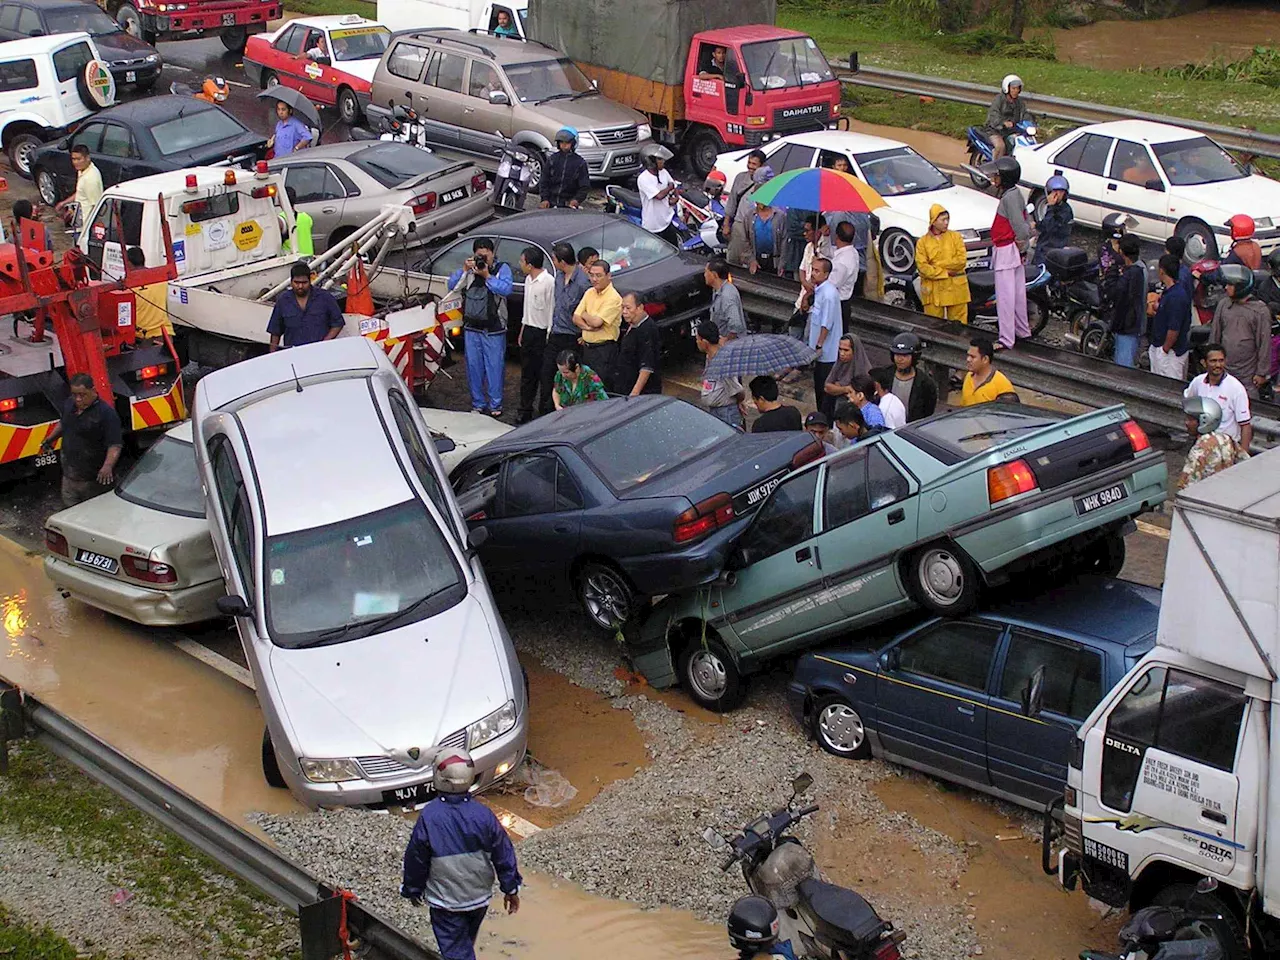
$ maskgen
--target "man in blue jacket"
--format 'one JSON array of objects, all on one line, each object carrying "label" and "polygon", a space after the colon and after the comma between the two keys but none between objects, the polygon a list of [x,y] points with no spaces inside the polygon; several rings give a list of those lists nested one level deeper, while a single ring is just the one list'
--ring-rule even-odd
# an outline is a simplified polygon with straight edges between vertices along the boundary
[{"label": "man in blue jacket", "polygon": [[473,240],[473,255],[449,276],[448,285],[451,292],[461,290],[463,297],[463,317],[466,369],[473,411],[500,418],[503,411],[504,361],[507,338],[507,301],[513,290],[513,277],[510,266],[495,259],[495,245],[492,239],[481,237]]},{"label": "man in blue jacket", "polygon": [[476,777],[474,762],[465,749],[444,748],[434,760],[433,786],[438,796],[423,807],[405,851],[401,895],[419,906],[424,898],[429,905],[432,928],[443,960],[475,960],[474,945],[491,899],[495,874],[509,915],[519,910],[519,889],[522,883],[512,843],[492,810],[469,796]]},{"label": "man in blue jacket", "polygon": [[1186,380],[1187,357],[1193,310],[1192,301],[1185,288],[1177,279],[1181,263],[1172,253],[1165,253],[1159,260],[1159,276],[1164,289],[1152,320],[1149,335],[1149,360],[1152,373],[1181,380]]}]

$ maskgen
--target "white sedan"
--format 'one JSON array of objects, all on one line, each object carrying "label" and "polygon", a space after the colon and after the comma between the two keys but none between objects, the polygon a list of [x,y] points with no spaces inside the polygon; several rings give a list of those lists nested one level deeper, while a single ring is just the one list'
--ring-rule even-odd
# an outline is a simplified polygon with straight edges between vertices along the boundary
[{"label": "white sedan", "polygon": [[[878,251],[887,272],[909,275],[914,271],[916,241],[929,228],[928,211],[934,203],[943,205],[951,215],[950,226],[964,237],[970,269],[989,267],[990,230],[997,205],[996,199],[975,189],[954,184],[950,176],[902,142],[853,132],[826,130],[781,137],[760,147],[776,174],[804,167],[828,166],[841,155],[850,162],[853,175],[872,186],[889,205],[875,212],[882,225]],[[745,170],[751,148],[720,154],[715,168],[725,174],[730,186],[737,174]]]},{"label": "white sedan", "polygon": [[1266,255],[1280,243],[1280,182],[1250,172],[1212,139],[1189,129],[1147,121],[1127,120],[1084,126],[1037,147],[1016,149],[1015,155],[1022,167],[1022,184],[1034,205],[1043,201],[1043,187],[1050,176],[1064,175],[1070,183],[1070,201],[1076,222],[1098,228],[1106,215],[1119,212],[1129,215],[1129,231],[1145,239],[1162,244],[1171,235],[1202,237],[1211,256],[1230,247],[1228,219],[1235,214],[1248,214],[1258,225],[1254,237]]}]

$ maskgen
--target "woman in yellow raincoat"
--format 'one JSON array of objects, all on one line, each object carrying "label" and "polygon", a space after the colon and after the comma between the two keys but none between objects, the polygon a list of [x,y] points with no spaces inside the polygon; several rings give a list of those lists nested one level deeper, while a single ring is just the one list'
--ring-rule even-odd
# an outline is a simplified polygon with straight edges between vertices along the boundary
[{"label": "woman in yellow raincoat", "polygon": [[966,273],[967,257],[963,239],[959,233],[949,230],[949,212],[938,203],[930,207],[930,228],[916,243],[916,263],[921,282],[921,298],[924,311],[927,315],[949,319],[961,323],[967,323],[967,305],[971,298]]}]

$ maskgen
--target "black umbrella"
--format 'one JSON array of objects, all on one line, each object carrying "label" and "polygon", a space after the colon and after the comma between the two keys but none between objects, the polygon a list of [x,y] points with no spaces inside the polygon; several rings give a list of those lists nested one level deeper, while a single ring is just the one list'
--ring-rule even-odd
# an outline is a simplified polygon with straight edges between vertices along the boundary
[{"label": "black umbrella", "polygon": [[299,91],[277,84],[257,94],[258,99],[269,99],[285,103],[309,126],[315,128],[321,128],[321,123],[317,110],[310,100]]}]

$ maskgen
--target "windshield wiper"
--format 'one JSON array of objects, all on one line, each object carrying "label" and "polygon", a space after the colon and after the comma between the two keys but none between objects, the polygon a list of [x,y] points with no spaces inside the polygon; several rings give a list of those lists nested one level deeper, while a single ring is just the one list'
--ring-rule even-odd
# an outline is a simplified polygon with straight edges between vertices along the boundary
[{"label": "windshield wiper", "polygon": [[555,100],[564,99],[574,99],[576,95],[572,93],[566,93],[562,92],[548,95],[536,101],[539,104]]},{"label": "windshield wiper", "polygon": [[598,94],[599,90],[593,87],[590,87],[571,96],[571,100],[575,101],[587,95],[594,94]]},{"label": "windshield wiper", "polygon": [[435,591],[420,598],[409,605],[394,612],[376,617],[353,620],[339,626],[322,631],[304,642],[297,644],[292,648],[299,649],[320,646],[348,639],[370,635],[390,626],[418,610],[437,595],[440,591]]}]

